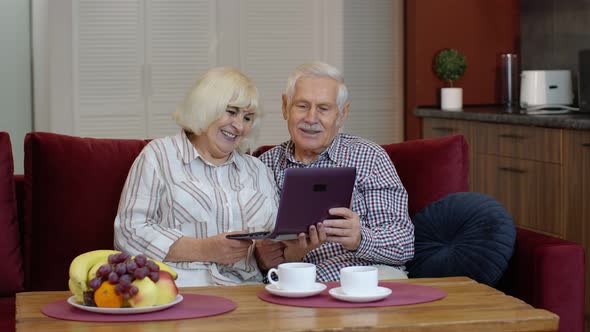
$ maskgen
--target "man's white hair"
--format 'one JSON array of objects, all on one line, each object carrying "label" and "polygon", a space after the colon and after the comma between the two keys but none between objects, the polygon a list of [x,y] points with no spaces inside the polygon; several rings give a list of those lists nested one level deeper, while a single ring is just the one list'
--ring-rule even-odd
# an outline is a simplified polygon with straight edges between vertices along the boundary
[{"label": "man's white hair", "polygon": [[299,79],[307,77],[320,78],[324,77],[333,79],[338,82],[338,90],[336,102],[340,113],[342,112],[349,99],[348,91],[341,73],[338,69],[324,62],[315,61],[315,62],[306,63],[299,66],[294,71],[289,77],[285,91],[285,95],[287,99],[287,105],[291,105],[292,99],[295,93],[295,88],[296,84]]}]

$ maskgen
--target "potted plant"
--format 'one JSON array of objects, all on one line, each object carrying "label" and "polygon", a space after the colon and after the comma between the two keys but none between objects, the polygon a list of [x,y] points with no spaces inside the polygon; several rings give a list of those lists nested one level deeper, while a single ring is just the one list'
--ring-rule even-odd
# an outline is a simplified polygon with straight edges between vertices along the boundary
[{"label": "potted plant", "polygon": [[465,56],[455,49],[444,49],[436,55],[433,67],[437,77],[442,80],[448,82],[449,86],[441,89],[441,110],[458,111],[462,109],[462,88],[454,87],[452,83],[462,77],[466,70],[467,66]]}]

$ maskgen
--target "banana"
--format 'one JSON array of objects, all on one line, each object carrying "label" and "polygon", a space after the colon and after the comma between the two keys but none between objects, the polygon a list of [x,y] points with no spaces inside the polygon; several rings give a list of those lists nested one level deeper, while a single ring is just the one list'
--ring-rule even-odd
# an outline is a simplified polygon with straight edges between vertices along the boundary
[{"label": "banana", "polygon": [[[111,250],[94,250],[82,254],[78,256],[71,262],[69,270],[69,278],[68,285],[70,290],[75,296],[76,301],[83,304],[84,298],[84,292],[89,291],[88,282],[96,276],[96,271],[103,265],[108,263],[108,256],[112,254],[117,254],[121,251]],[[159,266],[161,270],[168,272],[175,279],[177,279],[177,272],[164,263],[153,259],[150,259]]]},{"label": "banana", "polygon": [[105,260],[107,260],[109,255],[119,253],[119,251],[111,250],[96,250],[84,253],[78,256],[70,263],[69,274],[70,279],[68,283],[70,290],[76,297],[76,299],[83,298],[83,292],[88,291],[89,290],[88,283],[88,274],[91,268],[96,264]]},{"label": "banana", "polygon": [[103,265],[108,264],[108,256],[101,260],[92,266],[92,267],[88,272],[87,281],[89,281],[96,277],[96,273],[99,268]]},{"label": "banana", "polygon": [[69,279],[68,284],[70,291],[75,295],[75,299],[77,303],[84,303],[83,294],[84,291],[81,289],[77,283],[74,283],[72,279]]}]

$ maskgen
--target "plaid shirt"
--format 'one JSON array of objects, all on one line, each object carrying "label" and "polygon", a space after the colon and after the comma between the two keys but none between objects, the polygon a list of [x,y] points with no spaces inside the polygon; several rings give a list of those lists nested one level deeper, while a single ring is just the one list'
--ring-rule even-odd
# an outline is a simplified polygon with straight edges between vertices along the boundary
[{"label": "plaid shirt", "polygon": [[352,210],[358,214],[361,222],[361,245],[354,251],[345,250],[340,244],[326,242],[305,256],[304,261],[316,264],[319,282],[339,280],[339,270],[345,266],[386,264],[404,270],[404,264],[414,256],[414,228],[407,210],[408,197],[391,160],[382,147],[370,141],[348,134],[338,134],[330,146],[309,166],[294,160],[294,144],[291,140],[273,148],[260,156],[260,159],[272,169],[278,186],[281,190],[284,182],[284,170],[288,168],[323,167],[356,167],[357,173],[355,184]]}]

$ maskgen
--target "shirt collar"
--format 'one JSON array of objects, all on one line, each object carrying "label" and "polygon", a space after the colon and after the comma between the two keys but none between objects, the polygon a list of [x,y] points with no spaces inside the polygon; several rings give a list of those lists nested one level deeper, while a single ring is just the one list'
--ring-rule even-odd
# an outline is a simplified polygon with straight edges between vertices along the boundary
[{"label": "shirt collar", "polygon": [[190,140],[185,130],[181,130],[181,134],[176,136],[177,144],[181,147],[179,152],[182,160],[184,164],[188,164],[196,159],[200,159],[204,163],[213,167],[222,166],[232,164],[239,170],[239,164],[236,160],[236,153],[231,154],[226,162],[220,165],[216,165],[212,164],[208,161],[201,157],[201,156]]},{"label": "shirt collar", "polygon": [[[336,136],[328,148],[323,151],[318,157],[318,158],[314,163],[323,159],[327,159],[335,163],[339,162],[338,161],[338,156],[341,148],[340,145],[341,137],[340,139],[341,134],[337,134]],[[298,164],[303,164],[295,159],[295,145],[293,140],[288,140],[287,144],[285,149],[287,158],[290,162]]]}]

